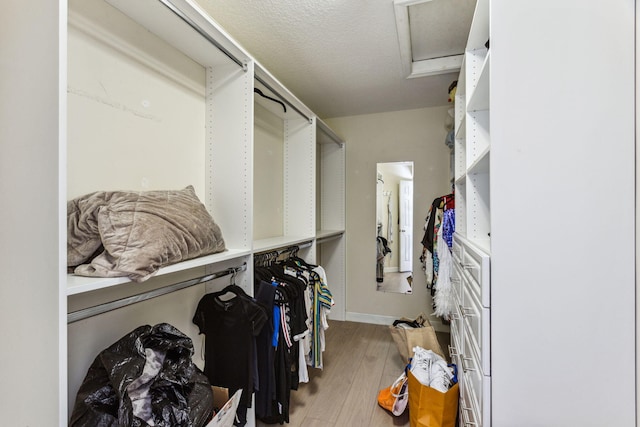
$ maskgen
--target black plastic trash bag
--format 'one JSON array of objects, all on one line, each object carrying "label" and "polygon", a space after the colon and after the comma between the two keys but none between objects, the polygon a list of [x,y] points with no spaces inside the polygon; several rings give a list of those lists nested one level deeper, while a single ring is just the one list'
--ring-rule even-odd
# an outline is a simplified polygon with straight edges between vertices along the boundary
[{"label": "black plastic trash bag", "polygon": [[75,427],[89,427],[126,426],[141,427],[153,425],[164,427],[188,426],[195,427],[207,425],[213,414],[213,394],[208,378],[192,363],[193,347],[192,340],[170,324],[163,323],[152,327],[148,325],[139,327],[100,353],[90,367],[77,395],[69,425]]}]

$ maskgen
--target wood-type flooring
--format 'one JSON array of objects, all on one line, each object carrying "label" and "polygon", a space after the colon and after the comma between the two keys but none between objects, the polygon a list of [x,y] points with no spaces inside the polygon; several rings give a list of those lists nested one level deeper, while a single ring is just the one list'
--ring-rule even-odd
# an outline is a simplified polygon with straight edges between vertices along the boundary
[{"label": "wood-type flooring", "polygon": [[[388,326],[342,321],[330,321],[330,326],[326,333],[326,350],[323,355],[324,370],[309,368],[310,381],[291,393],[290,421],[288,425],[292,427],[367,427],[388,426],[409,426],[408,410],[398,418],[377,405],[378,391],[391,385],[400,374],[404,366],[396,346],[391,337]],[[449,337],[447,333],[437,333],[442,348],[446,351]],[[262,427],[268,425],[258,421],[257,426]]]}]

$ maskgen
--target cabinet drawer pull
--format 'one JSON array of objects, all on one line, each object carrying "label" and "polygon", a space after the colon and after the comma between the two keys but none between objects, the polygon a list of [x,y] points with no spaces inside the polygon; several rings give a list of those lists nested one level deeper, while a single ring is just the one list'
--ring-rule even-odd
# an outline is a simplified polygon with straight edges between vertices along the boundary
[{"label": "cabinet drawer pull", "polygon": [[469,357],[465,357],[464,355],[461,355],[461,364],[464,372],[470,371],[475,372],[476,370],[475,368],[471,368],[466,365],[465,361],[472,361],[473,359]]},{"label": "cabinet drawer pull", "polygon": [[463,422],[464,426],[477,426],[477,423],[469,420],[468,412],[472,412],[472,408],[468,407],[464,405],[464,401],[461,401],[462,414]]},{"label": "cabinet drawer pull", "polygon": [[459,308],[461,313],[463,317],[475,317],[475,315],[473,311],[473,308],[469,307],[464,307],[461,305],[459,305]]},{"label": "cabinet drawer pull", "polygon": [[455,358],[455,357],[459,356],[459,354],[454,346],[449,345],[449,355],[451,359]]}]

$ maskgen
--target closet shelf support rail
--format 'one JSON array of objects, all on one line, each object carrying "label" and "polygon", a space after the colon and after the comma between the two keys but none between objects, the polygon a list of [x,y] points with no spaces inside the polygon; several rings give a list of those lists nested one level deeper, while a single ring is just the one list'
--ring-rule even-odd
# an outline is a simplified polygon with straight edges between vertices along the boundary
[{"label": "closet shelf support rail", "polygon": [[246,262],[242,265],[237,267],[233,267],[185,281],[177,283],[147,292],[86,308],[68,313],[67,320],[68,324],[134,304],[190,287],[196,285],[218,278],[222,277],[242,271],[246,271],[247,267]]},{"label": "closet shelf support rail", "polygon": [[313,122],[311,118],[306,115],[299,109],[285,98],[279,94],[276,90],[267,83],[260,77],[256,74],[255,79],[263,85],[287,105],[291,107],[294,110],[301,116],[307,120],[310,124]]},{"label": "closet shelf support rail", "polygon": [[239,59],[210,35],[200,26],[181,11],[169,0],[159,0],[161,3],[199,34],[223,53],[239,66],[246,72],[248,68],[247,64]]}]

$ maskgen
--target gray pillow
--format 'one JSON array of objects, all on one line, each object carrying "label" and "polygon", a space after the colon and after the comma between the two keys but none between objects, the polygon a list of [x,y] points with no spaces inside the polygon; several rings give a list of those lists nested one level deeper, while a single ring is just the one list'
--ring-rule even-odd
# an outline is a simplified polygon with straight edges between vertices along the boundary
[{"label": "gray pillow", "polygon": [[[104,204],[97,209],[97,226],[104,251],[88,264],[79,265],[74,272],[82,276],[115,277],[126,276],[138,283],[146,280],[157,272],[161,267],[205,255],[225,251],[225,243],[220,229],[196,195],[192,185],[183,190],[177,191],[118,192],[104,193]],[[93,220],[94,215],[85,215]]]}]

